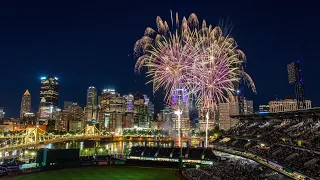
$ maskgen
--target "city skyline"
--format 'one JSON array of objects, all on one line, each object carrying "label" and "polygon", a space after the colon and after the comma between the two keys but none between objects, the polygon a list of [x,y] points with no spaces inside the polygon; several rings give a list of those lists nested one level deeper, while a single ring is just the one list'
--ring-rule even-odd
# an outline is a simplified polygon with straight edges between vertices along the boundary
[{"label": "city skyline", "polygon": [[[86,96],[84,97],[86,100],[83,104],[79,104],[79,100],[72,100],[66,99],[68,100],[61,100],[58,95],[57,98],[59,101],[57,108],[60,109],[65,109],[69,106],[75,103],[79,105],[83,108],[86,107],[93,108],[99,105],[100,101],[100,97],[106,92],[114,92],[122,96],[134,96],[132,95],[138,93],[142,93],[144,92],[128,93],[120,93],[115,89],[103,89],[99,92],[95,86],[89,86],[86,91]],[[32,101],[31,100],[31,94],[28,89],[23,93],[22,99],[20,102],[20,111],[19,109],[20,114],[25,111],[28,112],[36,113],[38,112],[40,107],[44,105],[48,106],[52,105],[52,102],[48,102],[43,99],[45,99],[44,97],[40,98],[40,103]],[[25,99],[26,95],[28,99],[27,111],[25,110],[24,110],[26,105],[24,105],[26,100]],[[47,80],[47,78],[41,77],[41,86],[43,86],[43,80]],[[40,97],[43,91],[40,87]],[[35,109],[30,107],[35,106]],[[39,91],[35,93],[39,94]],[[23,104],[24,106],[21,105]],[[16,116],[11,116],[14,117]]]},{"label": "city skyline", "polygon": [[[316,16],[313,16],[314,10],[310,5],[280,2],[273,6],[272,13],[270,10],[272,5],[268,3],[262,5],[246,3],[240,5],[217,2],[207,2],[209,6],[203,6],[203,3],[196,4],[184,2],[185,6],[181,7],[179,2],[173,2],[170,6],[158,5],[156,9],[152,3],[138,12],[133,10],[145,3],[131,3],[115,12],[116,7],[121,7],[121,3],[109,6],[104,2],[91,3],[82,1],[72,9],[67,10],[62,7],[75,5],[69,1],[61,7],[47,2],[38,3],[37,8],[31,9],[36,4],[2,4],[3,14],[1,20],[5,29],[1,29],[1,40],[0,57],[3,62],[3,70],[0,74],[6,87],[0,89],[0,106],[5,108],[6,117],[19,116],[21,95],[28,88],[33,100],[32,107],[33,111],[37,111],[38,105],[36,100],[39,99],[39,78],[43,75],[56,74],[60,81],[59,107],[63,107],[63,101],[77,101],[83,108],[86,103],[86,89],[92,85],[97,87],[98,93],[109,86],[123,94],[128,93],[143,92],[153,99],[157,112],[161,109],[163,96],[161,92],[157,93],[153,97],[151,84],[145,85],[146,79],[140,74],[135,74],[133,69],[135,62],[132,47],[135,41],[143,35],[144,28],[148,25],[155,27],[152,23],[158,15],[167,19],[170,18],[170,9],[182,16],[187,16],[193,12],[213,24],[218,25],[219,21],[229,19],[234,26],[230,34],[238,40],[241,49],[246,53],[249,63],[246,68],[256,83],[258,94],[254,95],[246,89],[248,99],[253,99],[256,111],[259,104],[265,104],[277,97],[294,96],[294,89],[287,81],[286,65],[295,60],[300,59],[305,83],[305,90],[306,98],[312,100],[314,105],[318,106],[320,99],[317,92],[318,85],[313,83],[314,73],[320,64],[316,60],[316,43],[318,37],[312,37],[319,28],[317,24],[312,28],[310,33],[305,34],[305,29],[302,25],[314,24]],[[10,78],[4,78],[17,66],[22,68]],[[92,70],[88,70],[88,62],[93,63]],[[109,19],[116,16],[117,20]],[[306,16],[299,16],[302,12]],[[87,7],[87,11],[81,11]],[[21,5],[14,10],[17,5]],[[148,17],[143,16],[148,13]]]}]

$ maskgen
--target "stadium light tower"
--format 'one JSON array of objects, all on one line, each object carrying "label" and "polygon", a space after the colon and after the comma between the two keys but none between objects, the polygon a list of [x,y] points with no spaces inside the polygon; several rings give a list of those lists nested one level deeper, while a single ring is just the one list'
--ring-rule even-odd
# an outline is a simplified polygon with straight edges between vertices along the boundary
[{"label": "stadium light tower", "polygon": [[176,128],[178,130],[179,146],[182,146],[181,137],[182,139],[182,131],[183,125],[181,121],[181,116],[186,113],[188,112],[188,95],[186,90],[184,89],[177,89],[173,92],[172,101],[172,106],[175,110],[174,114],[175,113],[177,115]]},{"label": "stadium light tower", "polygon": [[290,84],[294,84],[295,86],[295,91],[297,103],[297,109],[305,109],[306,107],[305,98],[304,87],[304,83],[302,77],[302,71],[300,67],[300,60],[297,60],[287,65],[288,73],[288,79]]},{"label": "stadium light tower", "polygon": [[181,132],[181,121],[180,120],[182,112],[180,109],[177,110],[173,113],[176,114],[178,118],[178,132],[179,146],[182,147],[181,140],[181,136],[182,138],[181,134],[182,130]]},{"label": "stadium light tower", "polygon": [[177,122],[176,122],[178,126],[178,135],[180,150],[179,164],[179,168],[182,168],[182,157],[183,159],[182,150],[182,130],[181,115],[184,113],[188,112],[188,95],[186,89],[182,89],[180,88],[175,90],[174,90],[172,98],[172,106],[175,110],[174,112],[177,116]]}]

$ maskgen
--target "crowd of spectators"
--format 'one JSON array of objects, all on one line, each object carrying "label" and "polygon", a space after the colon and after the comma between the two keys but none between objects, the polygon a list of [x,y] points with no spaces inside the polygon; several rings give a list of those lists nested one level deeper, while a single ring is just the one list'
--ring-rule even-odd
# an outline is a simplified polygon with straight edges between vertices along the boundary
[{"label": "crowd of spectators", "polygon": [[316,121],[288,120],[283,121],[277,120],[271,120],[264,122],[251,122],[241,123],[228,131],[221,137],[214,142],[214,144],[230,147],[236,150],[246,151],[264,158],[270,161],[274,162],[294,171],[296,171],[302,174],[320,179],[320,122]]},{"label": "crowd of spectators", "polygon": [[220,163],[216,165],[204,168],[196,168],[186,169],[182,172],[185,177],[190,180],[226,180],[224,179],[233,180],[258,180],[262,179],[267,180],[273,180],[280,179],[284,180],[289,179],[284,176],[267,168],[263,168],[261,167],[259,168],[250,166],[250,164],[244,164],[240,162],[232,163],[229,162],[225,163]]},{"label": "crowd of spectators", "polygon": [[273,119],[265,122],[251,122],[241,123],[235,127],[226,132],[225,135],[227,135],[263,141],[267,143],[272,144],[278,143],[283,144],[294,146],[300,146],[300,147],[316,151],[320,151],[320,121],[310,121],[288,120],[283,120],[285,121]]}]

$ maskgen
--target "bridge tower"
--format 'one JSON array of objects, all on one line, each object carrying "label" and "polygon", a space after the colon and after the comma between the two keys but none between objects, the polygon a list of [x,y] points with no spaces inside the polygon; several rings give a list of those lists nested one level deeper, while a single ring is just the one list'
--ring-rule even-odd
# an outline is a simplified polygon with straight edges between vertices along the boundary
[{"label": "bridge tower", "polygon": [[26,128],[26,132],[25,141],[26,144],[31,143],[38,143],[39,139],[39,134],[38,127],[33,127],[35,128]]},{"label": "bridge tower", "polygon": [[87,125],[85,129],[85,136],[93,136],[97,134],[95,126],[91,126]]}]

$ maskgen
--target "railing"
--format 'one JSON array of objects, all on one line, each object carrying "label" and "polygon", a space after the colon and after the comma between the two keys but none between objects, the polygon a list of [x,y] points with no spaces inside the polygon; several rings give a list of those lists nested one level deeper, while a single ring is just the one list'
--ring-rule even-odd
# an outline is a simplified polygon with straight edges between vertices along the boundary
[{"label": "railing", "polygon": [[[83,134],[67,135],[49,135],[45,134],[47,135],[39,135],[38,139],[37,141],[33,140],[32,142],[27,142],[23,139],[23,143],[17,144],[8,144],[3,147],[0,146],[0,152],[3,151],[8,151],[21,149],[31,147],[36,147],[41,145],[46,144],[61,142],[72,140],[90,139],[103,138],[112,138],[113,141],[118,141],[129,140],[122,136],[113,136],[109,134],[104,135],[100,134],[87,135]],[[148,141],[169,141],[174,140],[170,137],[161,137],[159,140],[156,136],[151,139],[152,137],[146,136],[148,137],[144,137],[138,136],[140,137],[131,137],[130,140],[138,140],[142,139],[140,141],[148,139]]]},{"label": "railing", "polygon": [[[15,150],[28,147],[38,146],[43,144],[47,144],[66,141],[73,139],[85,139],[96,138],[111,137],[108,135],[88,135],[90,136],[81,135],[69,136],[63,135],[59,137],[55,136],[52,136],[47,139],[38,141],[37,142],[29,143],[18,144],[12,145],[8,145],[4,147],[0,148],[0,151],[6,151]],[[41,137],[40,138],[41,140]]]}]

